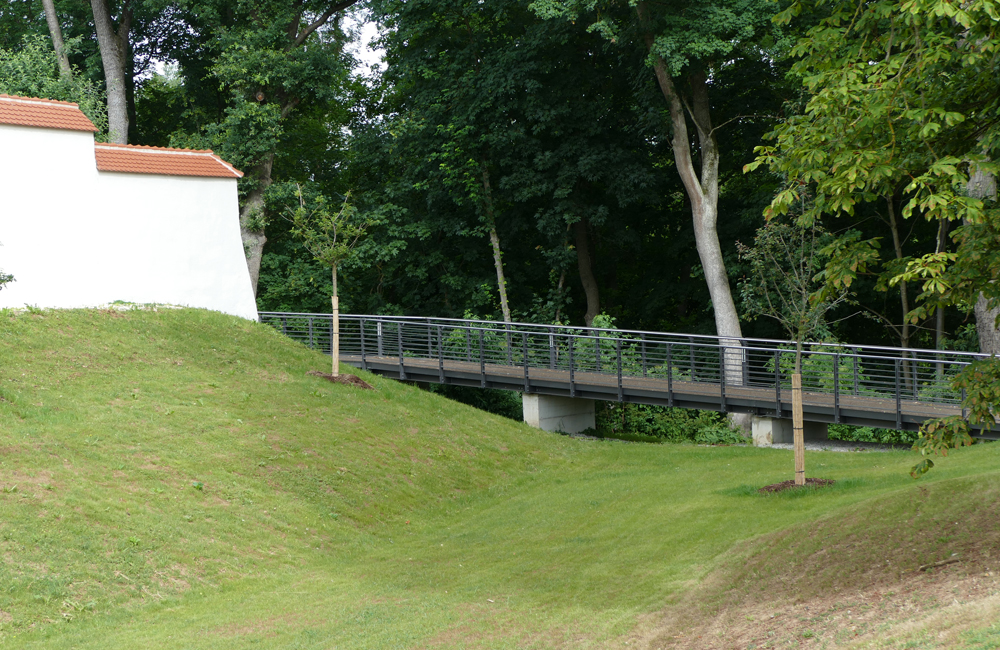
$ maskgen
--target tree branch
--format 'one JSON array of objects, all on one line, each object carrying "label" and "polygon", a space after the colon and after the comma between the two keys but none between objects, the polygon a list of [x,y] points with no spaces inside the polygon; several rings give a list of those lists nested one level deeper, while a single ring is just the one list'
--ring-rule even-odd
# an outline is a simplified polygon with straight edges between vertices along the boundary
[{"label": "tree branch", "polygon": [[685,114],[685,110],[667,69],[664,59],[653,51],[655,40],[651,30],[647,4],[644,0],[635,5],[647,50],[653,57],[653,68],[661,91],[668,103],[673,132],[672,147],[678,172],[691,200],[696,206],[704,200],[704,193],[693,163]]},{"label": "tree branch", "polygon": [[335,14],[348,8],[359,2],[359,0],[343,0],[332,6],[315,21],[307,25],[299,34],[292,43],[291,48],[298,47],[304,43],[308,36],[321,27]]}]

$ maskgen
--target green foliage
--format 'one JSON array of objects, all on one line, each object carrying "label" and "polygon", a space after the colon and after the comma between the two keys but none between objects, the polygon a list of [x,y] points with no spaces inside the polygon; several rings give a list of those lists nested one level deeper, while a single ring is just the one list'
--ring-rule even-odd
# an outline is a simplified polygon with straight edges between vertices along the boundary
[{"label": "green foliage", "polygon": [[839,424],[829,424],[828,429],[829,439],[853,442],[862,442],[897,445],[913,445],[919,434],[915,432],[871,427],[861,427]]},{"label": "green foliage", "polygon": [[[739,285],[745,315],[752,320],[761,315],[779,321],[800,352],[802,343],[829,335],[826,319],[827,313],[848,299],[850,280],[838,273],[833,280],[826,262],[843,248],[843,238],[838,238],[825,231],[817,222],[788,221],[773,219],[758,230],[752,248],[738,243],[741,259],[748,265],[748,274]],[[795,358],[795,372],[801,372],[801,352]],[[854,272],[861,270],[866,262],[861,261],[852,268]]]},{"label": "green foliage", "polygon": [[520,392],[494,389],[485,389],[445,384],[430,384],[427,389],[431,392],[486,412],[516,421],[523,421],[523,410]]},{"label": "green foliage", "polygon": [[729,427],[724,416],[714,412],[646,405],[609,402],[597,402],[596,407],[597,435],[603,437],[679,443],[695,441],[705,444],[732,444],[746,441],[741,435]]},{"label": "green foliage", "polygon": [[978,425],[983,429],[989,431],[996,427],[998,407],[1000,403],[1000,358],[979,359],[966,367],[953,381],[953,390],[962,392],[965,396],[962,405],[967,412],[967,417],[955,416],[931,420],[923,424],[913,448],[925,457],[911,471],[911,475],[916,478],[924,474],[934,467],[933,461],[926,457],[934,455],[947,456],[949,450],[972,445],[973,441],[971,425]]},{"label": "green foliage", "polygon": [[[652,3],[648,10],[652,11],[650,30],[656,35],[649,55],[665,59],[671,76],[679,76],[691,66],[701,66],[711,62],[718,62],[744,55],[754,47],[774,48],[775,40],[771,20],[780,7],[776,0],[743,0],[736,2],[687,0],[673,3]],[[609,0],[533,0],[531,7],[543,18],[566,18],[572,21],[587,21],[589,31],[598,33],[612,42],[634,35],[637,17],[633,2],[627,5]]]},{"label": "green foliage", "polygon": [[335,274],[338,265],[350,258],[359,241],[365,234],[369,224],[356,218],[357,212],[350,202],[350,195],[345,196],[339,211],[333,212],[327,207],[327,199],[321,195],[314,198],[312,206],[308,206],[300,186],[296,193],[300,205],[289,218],[292,222],[292,235],[300,239],[316,260],[333,269]]},{"label": "green foliage", "polygon": [[746,444],[747,438],[740,432],[724,423],[718,423],[718,424],[700,429],[695,436],[695,442],[700,444],[719,445]]},{"label": "green foliage", "polygon": [[996,9],[993,2],[954,3],[947,0],[881,0],[865,3],[863,12],[853,0],[796,1],[778,17],[784,23],[798,16],[819,19],[792,51],[799,59],[793,69],[808,95],[803,111],[780,124],[771,134],[775,144],[758,148],[758,159],[747,168],[766,163],[785,178],[785,188],[777,194],[768,212],[782,215],[800,202],[805,192],[813,198],[804,216],[814,220],[826,215],[853,215],[860,206],[890,197],[901,197],[902,217],[960,224],[952,233],[958,251],[944,250],[932,243],[930,251],[913,257],[903,269],[897,269],[890,283],[914,282],[922,286],[921,303],[907,317],[915,321],[930,316],[940,303],[970,305],[982,291],[994,306],[1000,294],[995,284],[997,215],[994,207],[968,185],[977,172],[996,174],[1000,132],[994,119],[1000,103],[995,80],[995,59],[1000,47]]},{"label": "green foliage", "polygon": [[[61,78],[58,72],[57,58],[47,37],[26,35],[19,48],[10,50],[0,49],[0,93],[14,95],[46,98],[77,103],[82,111],[102,133],[107,130],[105,96],[97,84],[87,79],[77,70],[69,80]],[[78,44],[78,40],[70,40],[66,45],[71,52]]]}]

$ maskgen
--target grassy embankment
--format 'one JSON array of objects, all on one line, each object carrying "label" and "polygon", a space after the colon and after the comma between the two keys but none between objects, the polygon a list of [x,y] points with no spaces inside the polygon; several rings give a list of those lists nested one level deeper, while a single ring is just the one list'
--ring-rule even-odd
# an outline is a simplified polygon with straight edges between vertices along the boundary
[{"label": "grassy embankment", "polygon": [[[911,454],[808,454],[811,473],[839,480],[833,489],[792,495],[758,496],[753,489],[791,476],[791,451],[582,441],[534,430],[396,382],[367,376],[376,392],[331,384],[304,373],[326,367],[323,358],[263,326],[203,311],[0,313],[0,642],[12,647],[81,648],[229,648],[568,647],[627,647],[652,638],[658,646],[751,598],[771,602],[812,598],[817,584],[828,590],[864,588],[907,576],[920,564],[950,557],[955,544],[982,568],[995,538],[1000,447],[983,446],[950,457],[917,485],[907,475]],[[899,530],[922,530],[885,549],[893,570],[846,570],[886,559],[863,545],[883,544]],[[849,549],[848,562],[816,560],[828,549]],[[954,525],[942,536],[944,521],[969,513],[975,526]],[[992,635],[985,622],[975,634]]]}]

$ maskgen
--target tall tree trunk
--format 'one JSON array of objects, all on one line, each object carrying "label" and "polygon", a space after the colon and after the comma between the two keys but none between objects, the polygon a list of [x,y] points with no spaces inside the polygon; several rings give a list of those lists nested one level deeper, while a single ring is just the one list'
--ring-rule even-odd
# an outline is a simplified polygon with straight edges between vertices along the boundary
[{"label": "tall tree trunk", "polygon": [[[733,337],[733,344],[738,346],[742,333],[737,311],[731,293],[717,232],[720,154],[711,121],[707,79],[703,71],[689,73],[691,89],[691,117],[697,131],[701,161],[701,174],[696,172],[692,155],[684,104],[661,56],[654,55],[653,68],[659,87],[668,104],[672,130],[672,147],[676,167],[690,201],[697,248],[706,279],[713,307],[717,334],[723,337]],[[636,6],[648,50],[653,53],[654,38],[649,26],[647,2],[641,1]]]},{"label": "tall tree trunk", "polygon": [[[902,317],[902,322],[900,330],[900,347],[905,349],[909,348],[911,330],[909,317],[910,307],[907,282],[899,282]],[[886,197],[888,217],[897,261],[903,258],[902,240],[900,235],[893,195]],[[907,393],[912,391],[912,378],[910,372],[910,365],[905,356],[902,361],[902,372]]]},{"label": "tall tree trunk", "polygon": [[[900,334],[900,343],[902,348],[908,348],[910,337],[910,324],[908,316],[910,309],[907,282],[899,282],[902,314],[903,319]],[[888,195],[887,200],[888,217],[893,240],[895,256],[897,260],[902,259],[903,255],[902,242],[897,221],[893,197]]]},{"label": "tall tree trunk", "polygon": [[135,99],[135,92],[136,88],[135,77],[135,63],[133,49],[129,38],[123,40],[123,46],[125,70],[125,85],[126,109],[128,117],[129,131],[128,142],[137,142],[137,115]]},{"label": "tall tree trunk", "polygon": [[[942,305],[937,308],[936,317],[935,346],[938,350],[942,349],[944,337],[944,321],[945,307]],[[950,227],[950,221],[944,219],[940,221],[937,242],[936,252],[944,252],[947,246],[947,237]]]},{"label": "tall tree trunk", "polygon": [[[695,70],[688,74],[691,90],[690,116],[697,132],[701,166],[700,175],[695,169],[691,148],[684,103],[677,90],[662,57],[654,54],[653,69],[660,89],[668,104],[672,130],[672,147],[676,168],[691,204],[697,251],[704,271],[713,308],[717,335],[723,337],[725,375],[727,383],[742,386],[744,354],[741,343],[742,333],[738,315],[732,296],[717,231],[720,154],[711,118],[707,78],[703,71]],[[640,0],[635,7],[648,51],[652,54],[655,41],[650,25],[647,1]],[[730,414],[730,423],[749,432],[752,416],[745,414]]]},{"label": "tall tree trunk", "polygon": [[126,53],[124,43],[128,39],[132,16],[131,9],[127,1],[123,7],[122,14],[117,31],[113,26],[108,6],[107,0],[91,0],[96,32],[106,81],[109,137],[111,143],[127,144],[129,124],[126,91],[124,58]]},{"label": "tall tree trunk", "polygon": [[[985,354],[995,355],[1000,353],[1000,332],[997,328],[997,319],[1000,314],[1000,307],[988,310],[988,304],[986,299],[981,293],[974,308],[980,351]],[[969,195],[978,198],[996,197],[997,193],[996,179],[991,173],[984,171],[977,167],[971,176],[967,188]]]},{"label": "tall tree trunk", "polygon": [[511,315],[508,300],[505,275],[503,265],[499,238],[497,233],[494,206],[489,173],[485,162],[481,163],[482,171],[482,180],[484,191],[484,201],[488,227],[499,291],[504,322],[511,322]]},{"label": "tall tree trunk", "polygon": [[[560,301],[565,283],[566,275],[566,271],[564,268],[560,273],[556,293],[557,301]],[[554,314],[554,319],[555,323],[560,323],[561,303],[557,302],[557,307]]]},{"label": "tall tree trunk", "polygon": [[[266,242],[265,229],[266,206],[264,196],[267,189],[272,183],[272,171],[275,154],[273,149],[253,168],[252,178],[256,180],[254,188],[246,196],[240,211],[241,234],[253,291],[257,294],[263,249]],[[330,6],[311,23],[302,23],[303,12],[301,1],[296,2],[299,10],[287,27],[288,40],[285,51],[290,52],[303,45],[311,34],[325,25],[332,16],[356,4],[359,0],[343,0]],[[297,106],[302,98],[286,98],[279,91],[278,96],[282,97],[280,115],[283,121]],[[90,0],[94,4],[106,2],[106,0]]]},{"label": "tall tree trunk", "polygon": [[573,225],[579,272],[587,303],[587,309],[584,317],[586,326],[591,327],[594,319],[600,312],[599,288],[593,270],[591,249],[587,233],[586,223],[582,218]]},{"label": "tall tree trunk", "polygon": [[[942,350],[944,345],[945,319],[945,305],[938,305],[935,315],[936,319],[935,328],[935,349]],[[940,221],[937,242],[936,252],[943,252],[947,245],[947,236],[950,226],[950,222],[946,219]],[[936,367],[937,376],[939,381],[942,381],[944,376],[944,363],[938,363]],[[937,355],[938,362],[943,360],[941,355]]]},{"label": "tall tree trunk", "polygon": [[274,159],[274,152],[265,156],[263,160],[253,169],[253,176],[256,181],[255,187],[247,194],[240,212],[240,222],[242,239],[252,286],[256,296],[257,291],[263,248],[267,240],[264,231],[266,212],[264,197],[266,190],[272,183],[271,175]]},{"label": "tall tree trunk", "polygon": [[64,42],[60,23],[54,7],[54,0],[42,0],[42,3],[46,17],[46,19],[56,55],[60,72],[60,77],[65,81],[72,79],[72,72]]},{"label": "tall tree trunk", "polygon": [[996,322],[1000,312],[1000,308],[988,309],[986,298],[981,293],[974,308],[980,352],[990,355],[1000,355],[1000,331],[997,327]]}]

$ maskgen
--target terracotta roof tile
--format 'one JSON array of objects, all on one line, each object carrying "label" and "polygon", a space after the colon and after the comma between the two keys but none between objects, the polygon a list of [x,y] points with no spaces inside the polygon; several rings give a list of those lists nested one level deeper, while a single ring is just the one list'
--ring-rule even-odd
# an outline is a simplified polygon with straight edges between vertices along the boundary
[{"label": "terracotta roof tile", "polygon": [[196,150],[99,143],[95,145],[97,167],[100,171],[189,176],[239,178],[244,174],[208,150]]},{"label": "terracotta roof tile", "polygon": [[96,127],[80,110],[77,104],[53,100],[12,96],[0,94],[0,124],[93,132],[97,131]]}]

